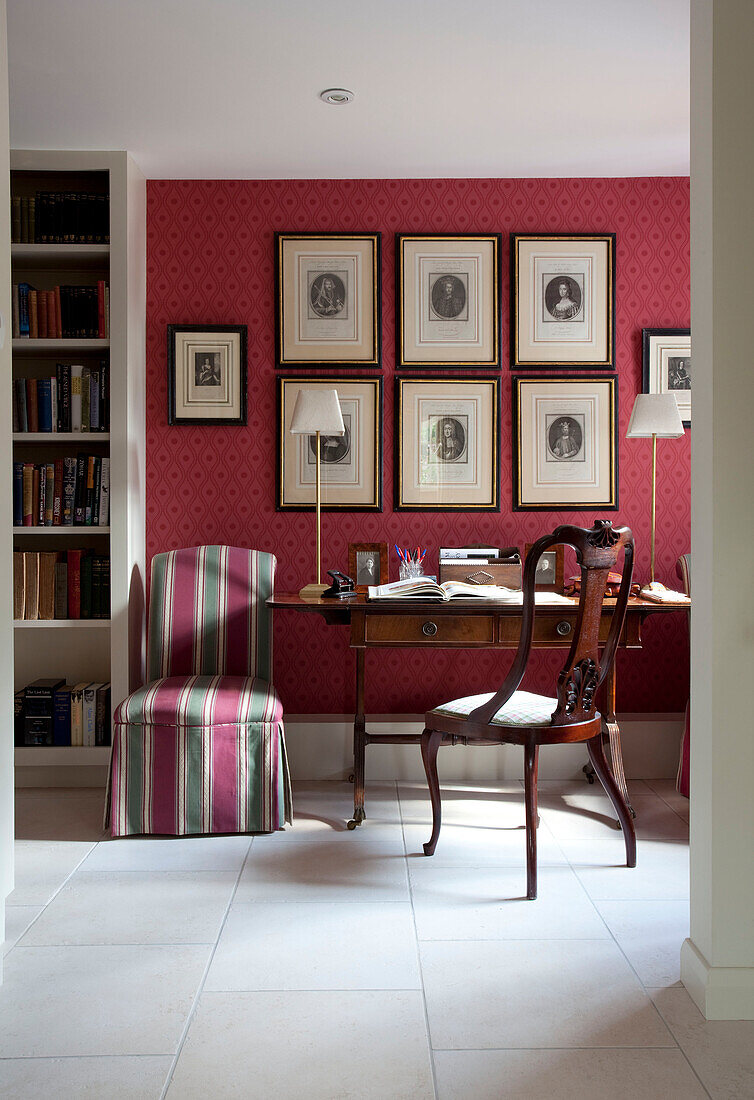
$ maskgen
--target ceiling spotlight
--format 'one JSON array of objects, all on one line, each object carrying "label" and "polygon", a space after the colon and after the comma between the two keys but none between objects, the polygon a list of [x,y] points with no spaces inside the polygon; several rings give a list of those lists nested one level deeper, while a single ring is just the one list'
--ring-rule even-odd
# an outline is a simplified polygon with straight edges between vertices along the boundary
[{"label": "ceiling spotlight", "polygon": [[319,93],[319,98],[326,103],[334,105],[341,105],[349,103],[354,99],[354,92],[343,88],[328,88]]}]

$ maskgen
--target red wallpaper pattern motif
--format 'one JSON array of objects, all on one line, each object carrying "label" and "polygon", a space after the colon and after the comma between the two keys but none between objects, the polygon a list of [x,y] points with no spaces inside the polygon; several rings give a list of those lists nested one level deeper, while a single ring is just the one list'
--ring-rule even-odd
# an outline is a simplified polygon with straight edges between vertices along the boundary
[{"label": "red wallpaper pattern motif", "polygon": [[[381,541],[428,545],[474,541],[523,545],[561,522],[589,523],[590,513],[511,513],[511,410],[508,359],[508,233],[512,231],[615,231],[617,235],[617,371],[619,382],[620,511],[608,517],[630,524],[637,538],[638,577],[645,579],[649,566],[651,443],[624,439],[634,395],[641,388],[641,327],[682,327],[689,324],[689,186],[686,178],[585,179],[154,181],[148,183],[147,406],[147,554],[202,543],[226,543],[272,551],[278,556],[277,590],[296,590],[312,576],[313,516],[274,511],[275,415],[273,236],[274,230],[380,230],[383,235],[383,357],[385,393],[384,513],[323,515],[323,556],[327,565],[346,568],[349,541]],[[392,471],[394,342],[394,239],[394,232],[497,231],[503,233],[502,512],[498,514],[401,514],[392,512]],[[167,423],[166,328],[167,323],[247,323],[249,335],[249,415],[247,428],[168,427]],[[345,631],[329,628],[315,617],[278,614],[275,625],[275,683],[288,713],[348,713],[354,706],[354,662]],[[387,649],[368,658],[367,710],[382,713],[417,713],[448,698],[497,686],[511,655],[450,650],[434,654]],[[687,618],[677,615],[648,621],[642,652],[620,654],[618,704],[623,711],[680,711],[688,694]],[[658,444],[658,578],[675,586],[674,562],[690,543],[689,432],[684,439]],[[551,693],[558,665],[556,653],[535,653],[526,687]],[[436,551],[427,562],[436,569]]]}]

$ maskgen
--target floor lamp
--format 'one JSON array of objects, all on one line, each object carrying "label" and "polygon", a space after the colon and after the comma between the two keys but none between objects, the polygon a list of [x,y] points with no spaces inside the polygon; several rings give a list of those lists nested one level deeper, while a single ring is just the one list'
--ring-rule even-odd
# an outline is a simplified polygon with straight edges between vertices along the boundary
[{"label": "floor lamp", "polygon": [[636,396],[625,438],[652,438],[652,481],[650,582],[641,589],[642,593],[646,589],[656,592],[664,590],[665,586],[655,580],[656,483],[656,450],[658,438],[678,438],[684,435],[683,425],[674,393],[645,394],[641,393]]},{"label": "floor lamp", "polygon": [[346,430],[336,389],[301,389],[298,393],[291,420],[290,429],[291,434],[300,434],[316,437],[315,449],[316,461],[316,581],[305,585],[298,594],[305,598],[318,598],[328,586],[321,583],[321,521],[320,434],[343,435]]}]

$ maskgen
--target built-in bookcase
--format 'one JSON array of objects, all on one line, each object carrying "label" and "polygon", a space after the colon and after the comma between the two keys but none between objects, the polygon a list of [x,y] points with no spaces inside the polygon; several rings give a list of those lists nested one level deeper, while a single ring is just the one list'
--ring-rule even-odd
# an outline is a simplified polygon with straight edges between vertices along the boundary
[{"label": "built-in bookcase", "polygon": [[[13,551],[88,549],[110,560],[110,617],[99,619],[14,620],[15,690],[40,677],[64,677],[67,682],[111,681],[113,707],[141,681],[144,641],[144,359],[145,276],[145,181],[126,153],[17,151],[11,153],[11,196],[28,198],[44,192],[106,195],[109,201],[110,243],[16,243],[11,245],[12,282],[32,284],[38,291],[65,285],[93,286],[105,281],[109,291],[109,338],[12,338],[13,378],[36,379],[55,377],[57,363],[75,364],[97,370],[103,361],[109,368],[109,431],[13,433],[13,462],[41,464],[81,452],[110,459],[110,523],[102,526],[13,526]],[[108,748],[16,748],[16,767],[102,764],[107,761]],[[13,397],[9,384],[7,414],[9,431]],[[6,576],[13,576],[9,562]]]}]

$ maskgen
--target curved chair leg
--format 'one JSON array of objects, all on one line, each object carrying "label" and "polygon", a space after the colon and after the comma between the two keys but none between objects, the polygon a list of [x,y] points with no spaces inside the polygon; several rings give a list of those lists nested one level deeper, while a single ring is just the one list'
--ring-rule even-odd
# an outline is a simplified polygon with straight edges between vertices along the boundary
[{"label": "curved chair leg", "polygon": [[534,742],[524,746],[524,769],[525,791],[527,859],[527,899],[532,900],[537,898],[537,829],[539,822],[537,806],[538,746]]},{"label": "curved chair leg", "polygon": [[427,779],[433,814],[432,832],[429,841],[423,845],[425,855],[430,856],[434,854],[441,827],[441,801],[439,781],[437,769],[437,755],[443,736],[442,732],[425,728],[421,737],[421,753]]},{"label": "curved chair leg", "polygon": [[628,867],[636,867],[636,834],[632,815],[610,770],[604,752],[601,733],[585,742],[591,763],[612,803],[618,817],[624,836],[626,852],[626,863]]}]

